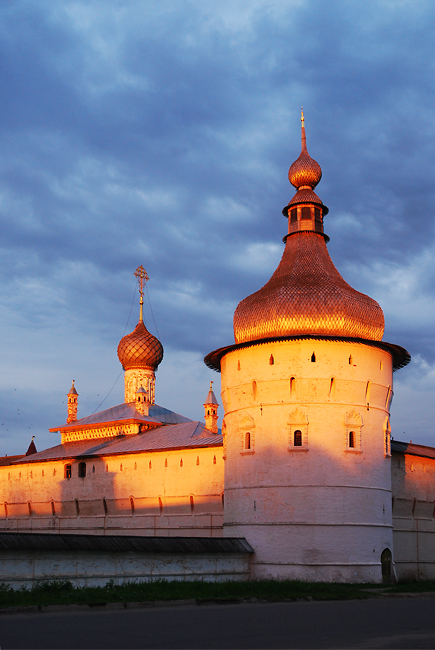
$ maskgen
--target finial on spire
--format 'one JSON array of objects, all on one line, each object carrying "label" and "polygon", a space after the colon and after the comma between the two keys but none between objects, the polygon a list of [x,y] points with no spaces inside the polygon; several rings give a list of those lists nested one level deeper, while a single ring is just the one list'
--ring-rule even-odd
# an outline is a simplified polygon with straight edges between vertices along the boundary
[{"label": "finial on spire", "polygon": [[145,282],[149,280],[149,278],[142,264],[136,270],[134,274],[138,281],[139,286],[140,300],[140,312],[139,321],[143,323],[143,297]]},{"label": "finial on spire", "polygon": [[214,382],[212,381],[210,381],[210,390],[209,388],[210,392],[212,390],[212,386]]},{"label": "finial on spire", "polygon": [[304,118],[303,107],[301,107],[301,136],[302,146],[301,151],[307,151],[306,139],[305,126],[305,122]]}]

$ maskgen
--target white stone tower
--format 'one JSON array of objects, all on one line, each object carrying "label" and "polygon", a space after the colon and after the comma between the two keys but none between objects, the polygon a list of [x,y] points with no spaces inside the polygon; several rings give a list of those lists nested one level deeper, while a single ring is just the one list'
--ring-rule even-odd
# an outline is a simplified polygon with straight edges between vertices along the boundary
[{"label": "white stone tower", "polygon": [[306,146],[304,119],[302,113],[302,152],[289,171],[289,179],[298,191],[282,213],[289,219],[284,254],[276,271],[264,287],[238,304],[234,317],[235,344],[209,353],[204,362],[222,374],[222,383],[225,486],[224,535],[245,537],[256,551],[251,569],[253,578],[283,578],[326,581],[381,581],[381,552],[392,548],[392,529],[389,409],[392,397],[392,372],[410,361],[405,349],[383,342],[384,318],[379,304],[348,286],[332,263],[326,247],[328,238],[323,231],[323,219],[328,210],[313,190],[321,178],[321,167],[309,156]]},{"label": "white stone tower", "polygon": [[125,403],[137,402],[137,391],[141,388],[146,392],[148,404],[155,404],[155,373],[163,358],[163,347],[159,340],[148,331],[143,322],[143,292],[144,284],[148,277],[144,268],[140,265],[135,273],[139,283],[140,301],[140,312],[139,321],[134,331],[122,338],[118,346],[118,357],[125,371]]}]

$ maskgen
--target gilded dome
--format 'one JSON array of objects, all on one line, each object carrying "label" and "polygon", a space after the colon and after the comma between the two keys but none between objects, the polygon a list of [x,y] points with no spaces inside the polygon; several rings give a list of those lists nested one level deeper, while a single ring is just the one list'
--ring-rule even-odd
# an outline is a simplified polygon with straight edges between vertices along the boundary
[{"label": "gilded dome", "polygon": [[313,232],[298,232],[287,238],[286,245],[280,264],[271,278],[260,290],[240,302],[234,314],[234,331],[236,343],[276,337],[302,335],[319,335],[357,338],[378,341],[382,339],[384,328],[384,319],[382,309],[376,301],[352,288],[341,276],[335,267],[329,255],[323,235]]},{"label": "gilded dome", "polygon": [[118,357],[124,369],[127,370],[134,368],[150,368],[155,370],[161,362],[163,358],[163,347],[159,340],[148,331],[145,326],[141,318],[133,332],[123,337],[118,346]]}]

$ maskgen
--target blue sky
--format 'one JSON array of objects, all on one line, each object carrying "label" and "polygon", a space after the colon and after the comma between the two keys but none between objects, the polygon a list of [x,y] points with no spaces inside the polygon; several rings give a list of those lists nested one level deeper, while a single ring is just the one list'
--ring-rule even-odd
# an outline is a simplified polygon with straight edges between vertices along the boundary
[{"label": "blue sky", "polygon": [[125,0],[3,0],[0,7],[0,319],[0,454],[24,452],[32,434],[39,450],[58,442],[47,430],[66,421],[66,394],[74,377],[79,394],[79,417],[112,405],[123,402],[123,380],[116,350],[119,339],[138,322],[138,295],[133,271],[142,263],[150,276],[148,288],[154,319],[145,298],[146,325],[164,344],[165,357],[157,374],[157,402],[199,420],[210,379],[220,380],[201,363],[206,352],[233,342],[232,315],[239,301],[266,283],[281,258],[286,223],[280,212],[294,194],[286,173],[300,151],[300,106],[304,105],[309,153],[322,165],[323,178],[316,191],[330,210],[325,222],[331,256],[339,271],[352,286],[378,300],[385,312],[385,340],[407,347],[413,358],[410,366],[396,373],[391,425],[394,438],[435,445],[433,396],[435,388],[435,221],[433,216],[435,157],[434,55],[435,7],[432,2],[367,0],[364,4],[332,0],[186,2]]}]

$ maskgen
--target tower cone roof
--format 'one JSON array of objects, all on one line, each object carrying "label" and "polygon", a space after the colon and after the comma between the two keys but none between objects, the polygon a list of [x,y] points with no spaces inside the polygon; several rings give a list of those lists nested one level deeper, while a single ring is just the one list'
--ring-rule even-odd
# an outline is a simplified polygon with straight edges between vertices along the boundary
[{"label": "tower cone roof", "polygon": [[209,404],[218,405],[218,403],[216,397],[212,388],[213,381],[211,381],[209,390],[204,406],[209,405]]},{"label": "tower cone roof", "polygon": [[[323,227],[319,230],[308,225],[304,230],[290,231],[286,238],[286,245],[280,264],[271,278],[262,288],[239,303],[234,315],[234,333],[236,343],[276,337],[302,335],[322,335],[338,337],[347,337],[381,341],[384,330],[384,319],[382,309],[376,301],[352,288],[341,276],[335,267],[327,251]],[[286,210],[295,203],[316,204],[324,205],[314,193],[313,189],[321,179],[321,167],[307,154],[304,118],[302,112],[302,150],[300,156],[290,167],[289,179],[298,191]]]}]

